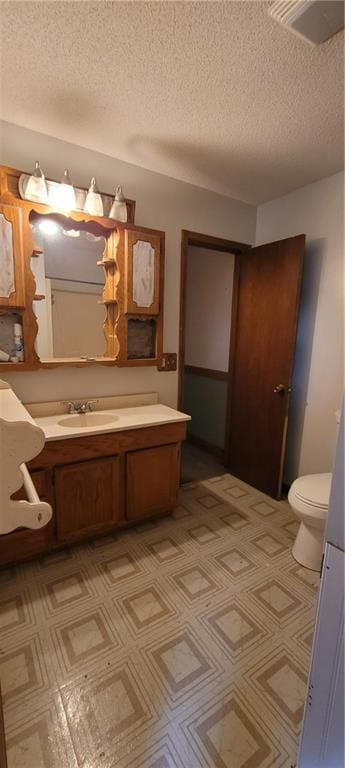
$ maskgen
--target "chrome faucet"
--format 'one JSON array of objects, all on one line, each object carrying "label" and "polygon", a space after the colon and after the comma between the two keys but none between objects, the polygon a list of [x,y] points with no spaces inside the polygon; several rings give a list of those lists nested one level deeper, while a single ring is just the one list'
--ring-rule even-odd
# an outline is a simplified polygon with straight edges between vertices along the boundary
[{"label": "chrome faucet", "polygon": [[99,402],[96,398],[92,400],[88,400],[84,402],[63,401],[63,404],[68,405],[68,414],[85,414],[92,411],[91,404]]}]

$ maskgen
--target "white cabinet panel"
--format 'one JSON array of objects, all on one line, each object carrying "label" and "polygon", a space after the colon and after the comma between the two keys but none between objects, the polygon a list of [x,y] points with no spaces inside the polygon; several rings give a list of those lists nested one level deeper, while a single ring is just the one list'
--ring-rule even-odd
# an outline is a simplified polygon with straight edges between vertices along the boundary
[{"label": "white cabinet panel", "polygon": [[343,768],[345,764],[344,735],[344,587],[345,555],[343,551],[327,543],[326,546],[321,588],[320,592],[308,688],[300,750],[298,768]]}]

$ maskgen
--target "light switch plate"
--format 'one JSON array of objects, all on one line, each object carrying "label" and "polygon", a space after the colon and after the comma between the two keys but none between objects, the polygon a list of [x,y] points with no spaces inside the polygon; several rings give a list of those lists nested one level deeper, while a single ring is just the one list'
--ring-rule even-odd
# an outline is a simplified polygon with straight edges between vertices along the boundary
[{"label": "light switch plate", "polygon": [[160,366],[159,365],[158,370],[163,372],[176,371],[177,369],[177,353],[163,353],[162,358],[162,362]]}]

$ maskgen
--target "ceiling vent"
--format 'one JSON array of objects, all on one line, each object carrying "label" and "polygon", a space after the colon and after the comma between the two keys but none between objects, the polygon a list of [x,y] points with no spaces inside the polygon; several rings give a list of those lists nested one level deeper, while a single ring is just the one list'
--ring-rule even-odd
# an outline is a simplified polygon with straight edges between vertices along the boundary
[{"label": "ceiling vent", "polygon": [[269,13],[275,20],[295,33],[299,35],[312,44],[317,45],[324,42],[335,34],[344,27],[344,4],[343,0],[277,0],[269,7]]}]

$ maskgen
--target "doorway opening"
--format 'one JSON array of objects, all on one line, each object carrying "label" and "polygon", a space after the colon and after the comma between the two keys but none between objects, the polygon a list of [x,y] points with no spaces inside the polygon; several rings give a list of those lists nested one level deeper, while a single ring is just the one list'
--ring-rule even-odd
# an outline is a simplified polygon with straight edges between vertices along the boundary
[{"label": "doorway opening", "polygon": [[[179,406],[192,416],[185,455],[196,442],[199,450],[220,460],[220,471],[224,464],[232,475],[273,498],[281,498],[287,430],[295,351],[305,240],[305,235],[298,235],[282,240],[253,247],[183,230],[182,242],[179,384]],[[182,463],[182,481],[205,479],[215,473],[215,467],[197,470],[196,466],[189,472],[188,455]],[[225,254],[228,261],[218,257]]]},{"label": "doorway opening", "polygon": [[202,480],[225,472],[227,441],[227,418],[229,403],[231,329],[235,282],[237,278],[235,263],[235,257],[251,246],[203,234],[182,230],[181,272],[180,342],[179,349],[179,409],[191,415],[192,419],[187,428],[187,440],[183,447],[181,481],[186,482]]}]

